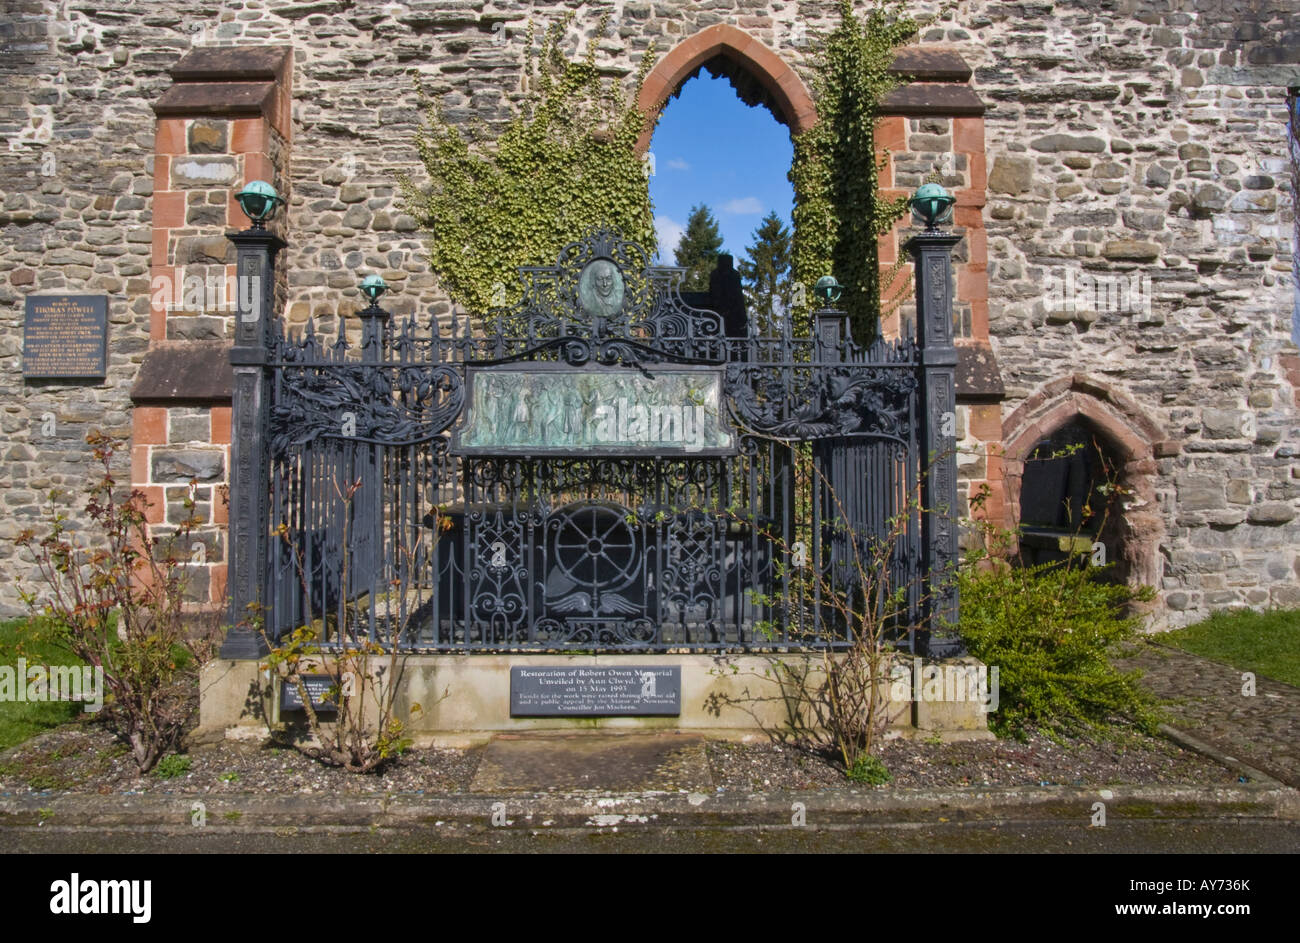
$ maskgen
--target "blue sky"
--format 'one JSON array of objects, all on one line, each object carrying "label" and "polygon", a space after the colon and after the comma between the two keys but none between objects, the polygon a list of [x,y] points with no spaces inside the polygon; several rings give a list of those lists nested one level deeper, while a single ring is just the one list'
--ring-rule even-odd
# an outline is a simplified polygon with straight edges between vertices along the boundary
[{"label": "blue sky", "polygon": [[663,263],[670,264],[677,241],[694,204],[706,203],[714,213],[724,240],[724,249],[740,260],[763,216],[774,209],[789,227],[793,195],[787,176],[793,154],[788,129],[774,119],[766,108],[745,106],[725,79],[715,79],[704,72],[684,85],[680,97],[670,99],[657,126],[650,147],[655,159],[650,188]]}]

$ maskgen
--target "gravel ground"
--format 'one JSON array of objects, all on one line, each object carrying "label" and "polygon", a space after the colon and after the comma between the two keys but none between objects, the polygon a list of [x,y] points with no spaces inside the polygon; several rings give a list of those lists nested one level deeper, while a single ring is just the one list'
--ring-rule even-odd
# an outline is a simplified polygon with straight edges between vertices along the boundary
[{"label": "gravel ground", "polygon": [[394,792],[457,792],[466,789],[479,761],[479,750],[424,749],[411,752],[387,768],[383,776],[354,774],[327,767],[289,748],[228,742],[191,751],[189,771],[168,780],[152,774],[141,777],[127,749],[99,724],[81,722],[47,732],[0,755],[0,795],[24,794],[43,790],[113,794],[173,794],[234,793],[370,795]]},{"label": "gravel ground", "polygon": [[[412,751],[387,768],[382,776],[352,774],[325,767],[291,749],[228,742],[192,751],[189,771],[170,779],[138,775],[126,749],[99,724],[82,721],[48,732],[0,755],[0,795],[66,792],[112,794],[210,794],[229,793],[310,794],[456,793],[468,791],[483,750],[422,749]],[[1236,773],[1165,741],[1127,732],[1108,738],[1081,738],[1059,744],[1037,735],[1024,742],[997,740],[943,744],[897,739],[885,743],[880,756],[893,778],[884,788],[1037,785],[1236,784]],[[802,790],[848,785],[830,758],[792,746],[765,742],[743,744],[717,741],[706,746],[714,786],[732,790]]]},{"label": "gravel ground", "polygon": [[[879,789],[980,786],[1047,785],[1237,784],[1237,774],[1198,754],[1186,751],[1167,741],[1127,732],[1108,738],[1080,738],[1059,743],[1035,734],[1026,741],[994,740],[940,744],[901,739],[887,741],[879,755],[892,779]],[[730,789],[791,790],[833,787],[847,783],[832,758],[784,744],[734,744],[717,742],[708,745],[715,784]]]}]

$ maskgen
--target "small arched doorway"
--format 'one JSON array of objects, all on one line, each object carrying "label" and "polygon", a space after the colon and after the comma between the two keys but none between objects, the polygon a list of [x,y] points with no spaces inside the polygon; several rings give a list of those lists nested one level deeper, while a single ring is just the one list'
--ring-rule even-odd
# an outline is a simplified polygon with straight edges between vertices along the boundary
[{"label": "small arched doorway", "polygon": [[1063,561],[1073,553],[1085,553],[1115,565],[1107,574],[1121,583],[1129,578],[1127,561],[1121,553],[1112,560],[1104,548],[1121,546],[1125,531],[1123,495],[1127,489],[1119,480],[1120,460],[1106,437],[1084,420],[1075,417],[1035,444],[1025,461],[1020,493],[1020,522],[1019,547],[1021,559],[1027,565]]},{"label": "small arched doorway", "polygon": [[[1030,532],[1029,547],[1021,546],[1027,563],[1059,559],[1074,546],[1066,539],[1075,536],[1091,545],[1100,540],[1111,577],[1133,584],[1160,585],[1159,547],[1165,531],[1156,496],[1156,446],[1169,440],[1133,398],[1085,375],[1077,374],[1052,381],[1028,398],[1002,422],[1006,496],[1005,527],[1023,526]],[[1104,487],[1108,481],[1118,486],[1114,490]]]}]

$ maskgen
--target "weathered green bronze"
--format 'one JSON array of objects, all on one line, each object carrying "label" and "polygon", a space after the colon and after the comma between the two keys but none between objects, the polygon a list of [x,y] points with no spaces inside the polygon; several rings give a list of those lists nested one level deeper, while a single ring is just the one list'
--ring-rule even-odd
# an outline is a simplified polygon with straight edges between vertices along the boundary
[{"label": "weathered green bronze", "polygon": [[470,371],[467,419],[452,450],[464,453],[585,454],[730,454],[735,451],[734,438],[721,415],[722,372],[711,368],[674,367],[643,372],[616,368],[553,368],[535,363]]},{"label": "weathered green bronze", "polygon": [[814,286],[814,293],[823,305],[832,305],[841,297],[842,288],[836,279],[829,274],[818,279]]},{"label": "weathered green bronze", "polygon": [[361,283],[360,288],[363,293],[369,300],[372,304],[377,302],[379,297],[386,292],[388,287],[382,277],[378,275],[373,274],[365,277]]},{"label": "weathered green bronze", "polygon": [[578,292],[580,306],[590,317],[614,318],[622,310],[624,291],[623,279],[618,267],[611,261],[603,258],[594,260],[585,267],[579,279]]},{"label": "weathered green bronze", "polygon": [[912,211],[914,223],[924,225],[927,231],[936,231],[938,226],[950,224],[952,220],[955,197],[940,184],[931,182],[921,185],[908,201]]},{"label": "weathered green bronze", "polygon": [[266,220],[274,214],[277,208],[286,203],[269,183],[258,179],[249,183],[236,197],[242,210],[249,218],[254,229],[262,229]]}]

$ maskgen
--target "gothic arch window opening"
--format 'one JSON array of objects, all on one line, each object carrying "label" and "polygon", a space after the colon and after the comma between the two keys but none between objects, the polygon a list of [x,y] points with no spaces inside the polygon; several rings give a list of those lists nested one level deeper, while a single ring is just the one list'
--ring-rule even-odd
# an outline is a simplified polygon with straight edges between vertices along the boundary
[{"label": "gothic arch window opening", "polygon": [[[652,137],[645,135],[661,261],[676,264],[676,250],[683,233],[692,233],[685,260],[691,266],[685,284],[688,302],[722,314],[728,336],[746,336],[752,319],[770,321],[773,309],[788,306],[788,265],[793,197],[788,175],[793,158],[792,136],[812,125],[816,112],[802,82],[777,52],[737,28],[720,23],[682,41],[658,62],[645,81],[638,101],[644,111],[657,120]],[[740,271],[750,246],[757,242],[778,260],[776,277],[751,276],[752,280],[774,286],[764,291],[743,290]],[[702,213],[694,228],[689,225],[695,209],[707,206],[722,242],[715,247]],[[719,251],[716,264],[707,256]]]}]

